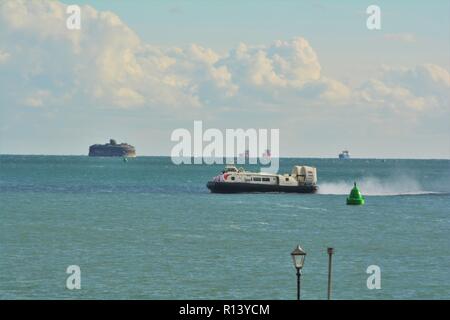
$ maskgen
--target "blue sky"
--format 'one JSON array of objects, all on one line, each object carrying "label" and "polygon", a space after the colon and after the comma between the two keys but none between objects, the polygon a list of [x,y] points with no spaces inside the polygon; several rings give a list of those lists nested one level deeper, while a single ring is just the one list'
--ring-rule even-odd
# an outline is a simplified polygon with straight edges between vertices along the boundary
[{"label": "blue sky", "polygon": [[[450,3],[446,1],[431,1],[427,2],[411,1],[333,1],[264,1],[235,1],[106,1],[78,1],[78,3],[88,3],[101,10],[110,10],[116,13],[146,42],[168,46],[181,46],[195,43],[221,51],[226,51],[240,42],[256,44],[265,44],[277,39],[289,39],[300,35],[308,39],[319,53],[322,60],[329,61],[331,70],[337,68],[338,61],[334,57],[351,61],[375,63],[381,61],[400,63],[406,59],[406,63],[416,63],[418,59],[432,59],[436,63],[449,67],[449,55]],[[420,40],[420,44],[407,48],[391,43],[388,49],[381,35],[387,33],[410,33]],[[366,9],[370,4],[378,4],[382,10],[382,31],[374,32],[365,29]],[[387,51],[382,59],[373,53],[376,45]],[[430,57],[430,46],[435,51]]]},{"label": "blue sky", "polygon": [[[89,144],[104,142],[111,137],[135,145],[140,155],[168,155],[173,145],[169,138],[172,130],[182,127],[192,129],[194,120],[203,120],[205,127],[230,128],[280,128],[281,156],[335,156],[341,149],[349,149],[354,156],[365,157],[450,158],[449,100],[450,80],[450,5],[448,1],[415,2],[411,1],[160,1],[76,1],[82,7],[82,28],[78,32],[65,29],[65,5],[57,1],[49,2],[43,0],[35,2],[6,1],[0,5],[0,153],[41,154],[86,154]],[[373,3],[381,7],[381,30],[367,30],[365,9]]]}]

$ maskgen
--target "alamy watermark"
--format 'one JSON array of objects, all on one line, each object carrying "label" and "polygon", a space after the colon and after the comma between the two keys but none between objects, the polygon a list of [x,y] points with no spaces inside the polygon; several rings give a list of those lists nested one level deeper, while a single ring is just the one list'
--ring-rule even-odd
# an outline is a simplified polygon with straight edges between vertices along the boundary
[{"label": "alamy watermark", "polygon": [[66,288],[70,290],[77,290],[81,289],[81,270],[79,266],[77,265],[71,265],[67,267],[66,272],[69,275],[66,280]]},{"label": "alamy watermark", "polygon": [[68,5],[66,9],[66,13],[70,15],[69,16],[66,20],[66,25],[67,29],[72,30],[80,30],[81,28],[81,8],[77,5]]},{"label": "alamy watermark", "polygon": [[187,129],[183,128],[179,128],[174,130],[171,135],[171,141],[178,143],[171,149],[171,158],[173,163],[177,165],[182,164],[247,164],[260,164],[268,167],[262,167],[260,171],[274,173],[278,172],[279,166],[279,129],[226,129],[224,134],[221,130],[214,128],[210,128],[203,130],[203,121],[194,121],[193,133]]},{"label": "alamy watermark", "polygon": [[366,12],[369,15],[366,21],[366,25],[369,30],[380,30],[381,28],[381,10],[379,6],[375,5],[371,5],[367,7]]},{"label": "alamy watermark", "polygon": [[371,275],[367,278],[367,280],[366,285],[369,290],[377,289],[381,289],[381,268],[377,265],[371,265],[367,267],[366,272],[366,273]]}]

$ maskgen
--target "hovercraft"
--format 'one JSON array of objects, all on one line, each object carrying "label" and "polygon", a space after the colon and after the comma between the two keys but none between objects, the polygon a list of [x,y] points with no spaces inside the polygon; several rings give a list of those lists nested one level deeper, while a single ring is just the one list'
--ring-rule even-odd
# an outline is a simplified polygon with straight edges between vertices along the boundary
[{"label": "hovercraft", "polygon": [[274,174],[262,172],[258,173],[246,171],[242,168],[237,168],[234,166],[226,166],[225,170],[220,174],[207,183],[207,188],[213,193],[232,193],[255,192],[279,192],[302,193],[314,193],[318,190],[316,168],[307,166],[294,166],[292,170],[291,174]]}]

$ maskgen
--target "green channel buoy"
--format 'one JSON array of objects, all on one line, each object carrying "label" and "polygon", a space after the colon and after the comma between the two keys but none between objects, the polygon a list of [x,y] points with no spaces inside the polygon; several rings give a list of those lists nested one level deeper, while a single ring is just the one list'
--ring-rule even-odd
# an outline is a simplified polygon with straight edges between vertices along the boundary
[{"label": "green channel buoy", "polygon": [[356,185],[356,182],[354,182],[354,186],[351,191],[349,196],[347,198],[347,205],[363,205],[365,202],[365,200],[361,193]]}]

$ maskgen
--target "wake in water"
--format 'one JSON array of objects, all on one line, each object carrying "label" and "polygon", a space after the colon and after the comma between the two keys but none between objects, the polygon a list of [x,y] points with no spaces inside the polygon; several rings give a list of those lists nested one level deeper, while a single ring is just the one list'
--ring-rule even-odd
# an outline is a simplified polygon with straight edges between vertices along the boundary
[{"label": "wake in water", "polygon": [[[429,191],[424,190],[420,184],[415,180],[408,177],[403,177],[396,179],[383,180],[375,177],[368,177],[357,180],[357,184],[363,195],[374,196],[384,196],[407,195],[441,194],[443,192]],[[348,195],[353,186],[353,181],[343,181],[341,182],[325,183],[320,183],[318,192],[319,194],[342,195]]]}]

